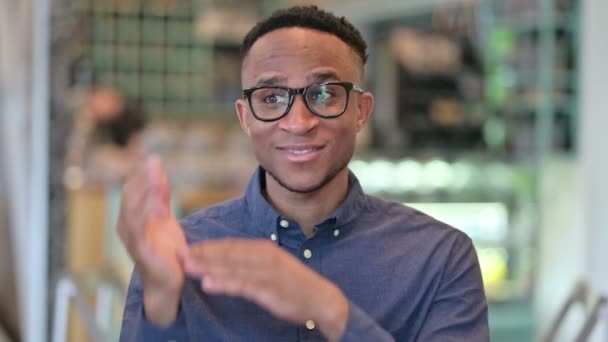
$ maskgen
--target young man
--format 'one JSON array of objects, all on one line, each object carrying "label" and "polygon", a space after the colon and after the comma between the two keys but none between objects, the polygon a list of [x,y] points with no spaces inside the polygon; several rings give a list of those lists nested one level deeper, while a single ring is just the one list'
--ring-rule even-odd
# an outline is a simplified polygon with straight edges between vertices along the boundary
[{"label": "young man", "polygon": [[373,107],[373,95],[361,89],[367,47],[359,32],[345,20],[313,7],[296,7],[278,11],[252,29],[244,40],[242,72],[243,98],[236,101],[236,109],[242,129],[250,137],[259,165],[243,197],[196,213],[178,224],[169,211],[168,181],[158,159],[153,159],[126,183],[118,229],[136,265],[125,308],[121,341],[394,341],[489,341],[486,303],[478,262],[471,240],[459,231],[401,204],[388,202],[364,194],[356,178],[346,167],[354,152],[356,134],[367,124]]}]

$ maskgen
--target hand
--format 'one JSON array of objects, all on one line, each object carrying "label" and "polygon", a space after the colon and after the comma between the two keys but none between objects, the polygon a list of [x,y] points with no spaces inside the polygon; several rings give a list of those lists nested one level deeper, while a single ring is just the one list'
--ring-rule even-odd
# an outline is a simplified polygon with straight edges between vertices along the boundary
[{"label": "hand", "polygon": [[327,340],[336,341],[341,337],[345,328],[348,314],[348,301],[337,286],[315,272],[272,242],[266,241],[225,239],[202,242],[192,246],[184,261],[184,266],[187,273],[202,277],[202,289],[209,294],[221,294],[242,297],[254,302],[279,318],[298,324],[303,324],[308,320],[313,320]]},{"label": "hand", "polygon": [[142,275],[144,288],[144,309],[148,320],[159,325],[167,325],[174,321],[178,312],[179,300],[184,282],[184,273],[178,255],[186,250],[187,246],[183,231],[170,209],[170,188],[167,176],[158,157],[150,157],[147,162],[124,183],[121,205],[117,228],[119,234],[137,268]]}]

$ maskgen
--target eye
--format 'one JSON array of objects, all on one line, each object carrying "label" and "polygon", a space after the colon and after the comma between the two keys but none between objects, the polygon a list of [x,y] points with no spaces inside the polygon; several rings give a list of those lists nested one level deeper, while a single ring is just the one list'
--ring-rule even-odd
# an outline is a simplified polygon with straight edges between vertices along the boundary
[{"label": "eye", "polygon": [[272,94],[274,95],[269,95],[264,98],[264,102],[266,103],[273,104],[277,103],[278,101],[277,95],[276,95]]},{"label": "eye", "polygon": [[260,88],[254,92],[253,96],[253,100],[258,103],[266,105],[278,105],[287,104],[289,95],[283,90],[275,88]]},{"label": "eye", "polygon": [[317,89],[311,94],[312,99],[318,102],[323,102],[335,96],[335,94],[328,87],[324,86]]}]

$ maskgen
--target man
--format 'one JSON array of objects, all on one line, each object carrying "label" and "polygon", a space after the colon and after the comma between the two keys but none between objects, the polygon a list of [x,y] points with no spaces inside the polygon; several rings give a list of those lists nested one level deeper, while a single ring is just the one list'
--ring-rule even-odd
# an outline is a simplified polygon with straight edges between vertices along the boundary
[{"label": "man", "polygon": [[242,72],[243,98],[236,101],[236,109],[242,129],[250,137],[259,165],[243,197],[196,213],[177,223],[169,211],[168,181],[157,158],[152,160],[126,183],[118,229],[136,265],[125,308],[121,341],[297,341],[301,340],[356,341],[488,341],[487,308],[477,258],[470,239],[460,232],[406,206],[365,195],[356,178],[346,167],[354,152],[356,134],[367,124],[373,107],[373,95],[361,89],[367,47],[359,32],[345,20],[313,7],[297,7],[278,11],[252,29],[244,39]]},{"label": "man", "polygon": [[127,101],[115,89],[97,86],[93,88],[88,97],[85,105],[76,115],[66,157],[66,178],[68,187],[73,189],[106,187],[110,185],[120,184],[145,156],[145,152],[142,133],[146,124],[146,116],[141,107],[135,103]]}]

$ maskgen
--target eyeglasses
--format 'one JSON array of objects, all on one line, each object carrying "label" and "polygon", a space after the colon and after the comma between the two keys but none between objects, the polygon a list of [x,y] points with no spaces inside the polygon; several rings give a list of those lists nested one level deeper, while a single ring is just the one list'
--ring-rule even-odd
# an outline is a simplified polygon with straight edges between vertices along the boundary
[{"label": "eyeglasses", "polygon": [[278,120],[288,114],[294,102],[295,96],[299,94],[303,96],[307,107],[313,115],[323,118],[335,118],[341,115],[346,111],[349,100],[350,91],[354,90],[362,94],[365,91],[358,86],[350,82],[327,82],[319,84],[312,84],[306,87],[300,88],[294,88],[275,86],[266,86],[254,87],[243,90],[243,95],[247,99],[253,114],[255,118],[261,121],[269,122]]}]

